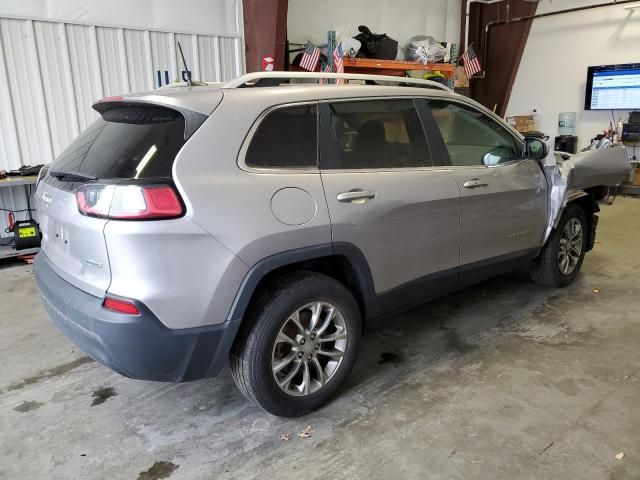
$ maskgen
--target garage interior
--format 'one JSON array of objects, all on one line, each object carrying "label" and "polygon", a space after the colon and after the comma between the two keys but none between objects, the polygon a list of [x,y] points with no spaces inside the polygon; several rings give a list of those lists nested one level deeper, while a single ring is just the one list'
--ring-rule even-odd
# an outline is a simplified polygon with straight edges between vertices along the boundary
[{"label": "garage interior", "polygon": [[[640,95],[612,99],[605,109],[589,91],[588,67],[619,66],[638,71],[636,89],[640,92],[640,2],[589,0],[439,0],[391,1],[231,0],[139,1],[135,8],[123,0],[18,3],[0,0],[0,323],[0,479],[134,478],[139,479],[355,478],[538,479],[543,478],[640,479],[640,410],[635,406],[640,393],[640,288],[637,281],[640,264],[640,168],[638,163]],[[158,88],[190,79],[225,83],[249,71],[301,71],[300,58],[309,43],[325,54],[327,42],[348,44],[361,24],[397,43],[394,58],[344,58],[344,72],[414,77],[435,80],[484,105],[525,136],[542,137],[556,150],[576,154],[587,148],[624,148],[629,160],[629,174],[618,183],[593,189],[600,208],[596,242],[572,285],[558,290],[533,284],[524,270],[499,276],[365,326],[356,365],[333,401],[301,418],[278,418],[249,403],[236,388],[228,367],[215,378],[177,384],[129,379],[100,364],[77,348],[51,323],[36,288],[32,263],[40,248],[35,197],[38,166],[50,164],[98,115],[91,107],[98,99]],[[472,52],[480,63],[470,75],[462,56]]]}]

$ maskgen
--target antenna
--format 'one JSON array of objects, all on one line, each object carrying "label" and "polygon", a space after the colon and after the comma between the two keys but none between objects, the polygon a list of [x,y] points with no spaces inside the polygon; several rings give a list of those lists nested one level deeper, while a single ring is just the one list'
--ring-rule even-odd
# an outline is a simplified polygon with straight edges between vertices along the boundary
[{"label": "antenna", "polygon": [[196,86],[207,86],[207,84],[196,80],[192,80],[191,76],[191,72],[188,67],[186,61],[181,45],[182,44],[178,41],[177,43],[184,67],[186,74],[186,81],[189,87]]},{"label": "antenna", "polygon": [[191,73],[187,65],[180,42],[178,40],[178,46],[179,50],[183,63],[186,73],[187,83],[190,87],[192,86]]}]

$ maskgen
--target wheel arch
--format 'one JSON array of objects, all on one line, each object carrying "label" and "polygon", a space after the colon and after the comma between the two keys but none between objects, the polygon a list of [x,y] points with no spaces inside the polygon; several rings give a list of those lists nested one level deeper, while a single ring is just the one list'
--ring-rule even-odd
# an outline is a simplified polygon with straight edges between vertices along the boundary
[{"label": "wheel arch", "polygon": [[598,216],[596,215],[600,210],[598,203],[593,197],[593,196],[583,191],[581,191],[571,196],[565,208],[571,205],[577,205],[584,211],[587,223],[587,244],[586,251],[592,250],[595,244],[596,230],[598,222]]},{"label": "wheel arch", "polygon": [[277,253],[263,259],[255,264],[247,273],[237,292],[227,318],[229,320],[242,321],[249,306],[258,293],[268,285],[272,279],[293,271],[311,271],[329,276],[340,282],[351,292],[359,306],[363,321],[378,316],[380,312],[379,302],[375,293],[372,276],[367,261],[359,248],[349,243],[333,243],[316,245]]}]

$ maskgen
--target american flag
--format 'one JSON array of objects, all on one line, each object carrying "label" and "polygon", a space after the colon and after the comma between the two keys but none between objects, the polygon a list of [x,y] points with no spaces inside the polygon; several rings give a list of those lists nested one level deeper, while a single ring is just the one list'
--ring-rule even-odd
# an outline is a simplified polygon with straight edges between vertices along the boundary
[{"label": "american flag", "polygon": [[308,41],[305,46],[304,52],[300,62],[300,67],[301,67],[309,71],[314,71],[318,62],[320,58],[320,50]]},{"label": "american flag", "polygon": [[479,59],[472,46],[468,46],[461,58],[464,62],[464,67],[465,73],[468,78],[481,71],[482,69]]},{"label": "american flag", "polygon": [[[328,62],[322,66],[321,69],[322,73],[332,73],[330,62],[329,64]],[[320,84],[326,84],[328,83],[328,79],[324,78],[321,78],[320,80]]]},{"label": "american flag", "polygon": [[[340,42],[335,49],[333,53],[333,61],[335,73],[344,73],[343,54],[343,50]],[[336,84],[342,84],[345,82],[344,79],[336,79]]]}]

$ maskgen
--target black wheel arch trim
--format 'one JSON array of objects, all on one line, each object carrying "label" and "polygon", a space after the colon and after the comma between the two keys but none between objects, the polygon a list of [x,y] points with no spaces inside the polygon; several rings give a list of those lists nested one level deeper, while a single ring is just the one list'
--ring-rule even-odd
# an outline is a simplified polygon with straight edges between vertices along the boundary
[{"label": "black wheel arch trim", "polygon": [[364,255],[359,248],[348,242],[336,242],[309,246],[277,253],[263,259],[251,267],[242,282],[235,297],[227,317],[228,320],[239,320],[243,318],[251,300],[260,282],[266,275],[279,268],[309,260],[338,256],[344,257],[353,268],[354,279],[359,292],[362,296],[362,302],[365,309],[362,319],[373,318],[379,315],[380,311],[379,301],[374,288],[373,278],[368,264]]}]

